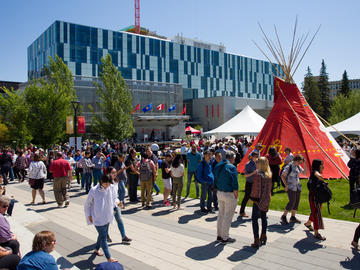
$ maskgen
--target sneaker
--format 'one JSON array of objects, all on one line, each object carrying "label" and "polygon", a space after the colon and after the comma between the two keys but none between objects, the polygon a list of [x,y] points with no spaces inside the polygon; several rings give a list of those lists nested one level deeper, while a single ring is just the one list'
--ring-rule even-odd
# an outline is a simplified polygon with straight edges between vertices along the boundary
[{"label": "sneaker", "polygon": [[301,224],[301,221],[296,218],[295,216],[291,216],[290,221],[290,223],[296,223]]},{"label": "sneaker", "polygon": [[214,207],[214,211],[218,211],[220,209],[218,207]]},{"label": "sneaker", "polygon": [[222,242],[224,240],[219,236],[218,235],[216,241],[218,242]]},{"label": "sneaker", "polygon": [[153,208],[152,207],[148,205],[148,206],[145,207],[145,210],[149,210]]},{"label": "sneaker", "polygon": [[159,195],[159,191],[158,192],[157,190],[156,195]]},{"label": "sneaker", "polygon": [[233,238],[231,238],[229,237],[228,239],[220,241],[224,244],[231,243],[233,243],[237,240]]},{"label": "sneaker", "polygon": [[130,242],[133,240],[131,239],[126,236],[123,238],[122,237],[122,241],[125,242]]},{"label": "sneaker", "polygon": [[241,217],[248,218],[249,216],[244,212],[245,213],[240,213],[239,216]]},{"label": "sneaker", "polygon": [[205,209],[201,209],[200,212],[206,214],[209,212]]},{"label": "sneaker", "polygon": [[65,203],[65,207],[69,206],[69,202],[70,204],[69,200],[66,200]]},{"label": "sneaker", "polygon": [[168,200],[165,202],[165,206],[171,206],[170,202]]},{"label": "sneaker", "polygon": [[61,208],[64,206],[62,204],[57,204],[59,205],[56,207]]},{"label": "sneaker", "polygon": [[108,244],[109,243],[112,243],[112,240],[108,234],[107,239]]},{"label": "sneaker", "polygon": [[282,215],[281,218],[281,223],[284,225],[288,225],[289,224],[286,218],[286,216]]}]

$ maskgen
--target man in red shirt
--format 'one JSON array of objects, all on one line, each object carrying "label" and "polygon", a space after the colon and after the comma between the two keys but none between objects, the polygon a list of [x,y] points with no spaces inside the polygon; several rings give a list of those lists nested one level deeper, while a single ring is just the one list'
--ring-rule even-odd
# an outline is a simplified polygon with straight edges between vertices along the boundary
[{"label": "man in red shirt", "polygon": [[72,176],[71,169],[70,165],[68,161],[63,159],[62,152],[57,152],[56,156],[57,158],[56,160],[51,163],[49,171],[52,172],[54,177],[53,186],[54,193],[56,201],[58,205],[58,207],[62,207],[65,200],[65,206],[66,208],[69,204],[69,198],[67,194],[67,185],[69,178],[72,180]]}]

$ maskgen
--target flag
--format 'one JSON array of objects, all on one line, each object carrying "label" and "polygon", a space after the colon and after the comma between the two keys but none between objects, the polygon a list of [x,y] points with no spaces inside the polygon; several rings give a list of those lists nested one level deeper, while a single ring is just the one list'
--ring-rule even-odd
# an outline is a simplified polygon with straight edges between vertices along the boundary
[{"label": "flag", "polygon": [[139,110],[140,108],[140,104],[137,104],[133,112],[132,113],[132,114]]},{"label": "flag", "polygon": [[79,116],[77,120],[78,122],[78,127],[77,125],[78,133],[79,134],[84,134],[85,132],[85,117],[83,116]]},{"label": "flag", "polygon": [[159,111],[164,110],[164,104],[161,104],[157,106],[157,110]]},{"label": "flag", "polygon": [[141,110],[144,112],[145,114],[146,112],[151,110],[152,108],[152,103],[149,104]]},{"label": "flag", "polygon": [[176,109],[176,105],[175,104],[173,105],[170,107],[169,107],[168,111],[170,112]]},{"label": "flag", "polygon": [[74,117],[72,116],[67,116],[66,119],[66,134],[73,134],[74,132],[74,125],[73,121]]},{"label": "flag", "polygon": [[182,114],[185,115],[186,113],[186,103],[183,109]]}]

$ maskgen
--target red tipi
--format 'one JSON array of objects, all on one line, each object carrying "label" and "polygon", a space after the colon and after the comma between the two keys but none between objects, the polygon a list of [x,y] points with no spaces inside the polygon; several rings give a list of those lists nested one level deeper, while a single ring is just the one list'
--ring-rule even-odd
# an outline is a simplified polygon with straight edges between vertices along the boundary
[{"label": "red tipi", "polygon": [[[347,176],[349,172],[348,168],[346,164],[348,159],[346,155],[324,127],[314,113],[297,87],[295,83],[288,83],[281,79],[275,77],[274,82],[274,106],[263,128],[252,145],[252,150],[259,142],[263,147],[261,151],[261,155],[267,154],[270,146],[275,147],[283,158],[285,157],[284,148],[289,147],[294,155],[301,154],[305,157],[308,170],[307,178],[310,173],[311,163],[313,159],[321,159],[324,163],[324,167],[323,177],[328,178],[342,178]],[[251,148],[238,166],[238,172],[244,172],[244,167],[248,159],[247,157],[251,151]]]}]

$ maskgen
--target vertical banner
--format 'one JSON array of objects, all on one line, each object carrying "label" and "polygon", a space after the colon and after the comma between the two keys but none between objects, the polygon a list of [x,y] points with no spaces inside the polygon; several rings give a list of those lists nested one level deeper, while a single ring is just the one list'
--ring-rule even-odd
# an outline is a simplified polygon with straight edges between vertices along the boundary
[{"label": "vertical banner", "polygon": [[214,105],[212,103],[212,119],[214,116]]},{"label": "vertical banner", "polygon": [[83,116],[79,116],[77,120],[78,122],[78,127],[77,125],[78,133],[79,134],[84,134],[85,132],[85,117]]},{"label": "vertical banner", "polygon": [[72,116],[67,116],[66,119],[66,134],[73,134],[74,132],[74,125],[73,121],[74,117]]},{"label": "vertical banner", "polygon": [[208,117],[208,105],[206,105],[206,117]]},{"label": "vertical banner", "polygon": [[217,116],[219,119],[219,104],[217,104]]}]

